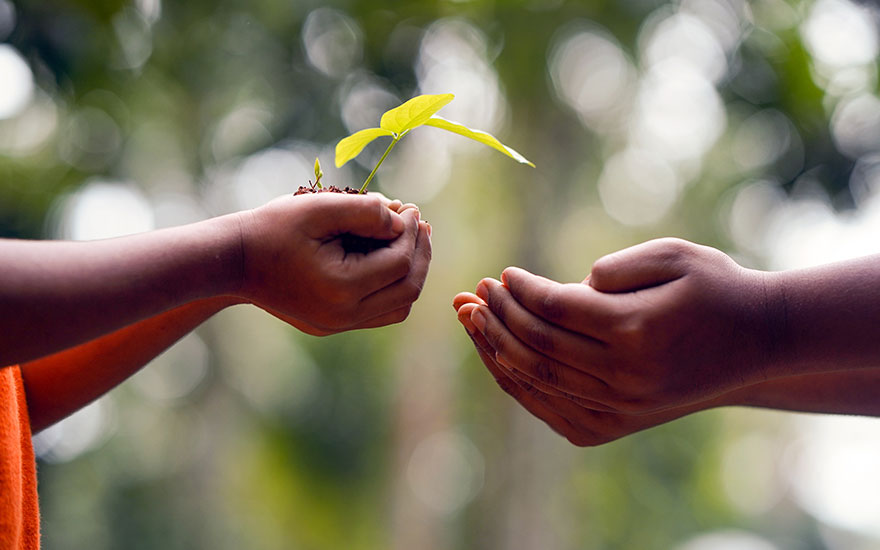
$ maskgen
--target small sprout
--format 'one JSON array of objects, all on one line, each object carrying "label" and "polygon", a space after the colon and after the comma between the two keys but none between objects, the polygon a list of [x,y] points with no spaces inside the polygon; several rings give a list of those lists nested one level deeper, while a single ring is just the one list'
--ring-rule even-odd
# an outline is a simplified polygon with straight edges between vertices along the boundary
[{"label": "small sprout", "polygon": [[322,171],[318,157],[316,157],[314,167],[314,171],[316,179],[312,187],[313,188],[317,187],[318,189],[322,189],[323,187],[321,183],[321,179],[323,176],[323,171]]},{"label": "small sprout", "polygon": [[438,95],[420,95],[387,112],[382,115],[379,128],[370,128],[359,131],[341,140],[336,147],[335,166],[340,167],[358,155],[369,143],[380,137],[388,136],[393,139],[359,191],[364,193],[382,163],[396,144],[410,131],[420,126],[431,126],[449,131],[477,141],[495,149],[520,162],[534,167],[533,163],[511,148],[505,145],[488,133],[478,130],[471,129],[459,123],[434,115],[454,98],[454,94],[440,94]]}]

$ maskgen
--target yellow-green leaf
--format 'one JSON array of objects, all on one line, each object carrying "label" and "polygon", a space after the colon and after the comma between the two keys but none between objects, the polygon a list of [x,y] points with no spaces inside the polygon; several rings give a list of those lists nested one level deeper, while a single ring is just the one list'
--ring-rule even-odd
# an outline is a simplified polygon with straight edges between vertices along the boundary
[{"label": "yellow-green leaf", "polygon": [[421,95],[413,98],[399,106],[384,113],[381,118],[380,124],[381,128],[395,133],[399,136],[405,132],[422,125],[455,97],[452,93],[434,95]]},{"label": "yellow-green leaf", "polygon": [[497,138],[484,131],[471,129],[459,123],[442,118],[443,117],[435,116],[424,122],[424,125],[440,128],[469,138],[489,146],[505,154],[521,163],[534,167],[536,166],[516,151],[500,142]]},{"label": "yellow-green leaf", "polygon": [[364,147],[377,138],[384,136],[393,136],[394,132],[381,128],[369,128],[357,132],[341,140],[336,146],[335,163],[337,167],[340,167],[355,157],[362,151]]}]

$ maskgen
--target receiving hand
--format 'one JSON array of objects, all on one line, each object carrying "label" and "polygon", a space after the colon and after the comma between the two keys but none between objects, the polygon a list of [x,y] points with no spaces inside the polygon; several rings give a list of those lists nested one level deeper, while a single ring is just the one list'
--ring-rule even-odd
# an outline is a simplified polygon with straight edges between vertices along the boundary
[{"label": "receiving hand", "polygon": [[[352,329],[376,327],[398,322],[406,318],[424,283],[431,257],[429,226],[419,220],[418,208],[372,194],[366,196],[320,193],[321,194],[282,197],[241,215],[243,262],[241,293],[243,297],[309,334],[324,335]],[[347,252],[340,237],[347,234],[387,241],[389,245],[367,253]]]},{"label": "receiving hand", "polygon": [[584,421],[584,414],[615,437],[710,406],[725,393],[764,380],[771,360],[773,329],[769,274],[743,269],[717,250],[674,239],[658,239],[597,260],[585,284],[560,284],[516,268],[505,269],[501,282],[486,278],[478,284],[477,295],[458,295],[459,317],[470,312],[470,321],[482,339],[476,340],[489,370],[501,368],[518,382],[518,388],[533,388],[556,404],[551,408],[546,401],[530,400],[569,422]]},{"label": "receiving hand", "polygon": [[[496,351],[471,321],[472,312],[479,306],[487,306],[483,300],[471,293],[461,293],[455,297],[454,306],[458,313],[458,318],[470,336],[481,359],[501,389],[511,396],[527,410],[574,444],[580,446],[593,446],[603,444],[638,431],[656,426],[694,412],[723,404],[710,402],[663,411],[659,413],[639,415],[611,412],[595,403],[550,386],[518,371],[499,357]],[[486,315],[493,316],[490,310]]]}]

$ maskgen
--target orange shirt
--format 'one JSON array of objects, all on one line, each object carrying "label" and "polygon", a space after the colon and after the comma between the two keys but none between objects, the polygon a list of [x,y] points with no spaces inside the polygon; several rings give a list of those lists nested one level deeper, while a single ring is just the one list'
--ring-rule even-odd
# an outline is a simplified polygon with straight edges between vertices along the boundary
[{"label": "orange shirt", "polygon": [[31,439],[31,433],[23,383],[19,367],[0,368],[0,548],[12,550],[38,550],[40,545],[38,500],[35,459]]}]

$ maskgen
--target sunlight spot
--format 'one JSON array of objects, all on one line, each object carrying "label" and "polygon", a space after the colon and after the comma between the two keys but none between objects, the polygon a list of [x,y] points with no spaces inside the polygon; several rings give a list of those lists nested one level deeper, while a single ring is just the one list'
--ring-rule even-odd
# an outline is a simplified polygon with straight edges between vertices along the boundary
[{"label": "sunlight spot", "polygon": [[254,147],[263,146],[272,142],[272,135],[267,128],[273,117],[271,112],[259,105],[241,105],[222,118],[214,129],[211,141],[211,150],[215,160],[222,161],[237,155],[252,152]]},{"label": "sunlight spot", "polygon": [[27,108],[14,117],[6,120],[0,120],[0,153],[18,156],[34,154],[47,144],[56,131],[58,124],[58,110],[51,97],[39,90]]},{"label": "sunlight spot", "polygon": [[114,426],[112,410],[113,408],[111,398],[105,397],[90,404],[33,437],[34,452],[43,460],[53,463],[62,463],[69,462],[90,451],[97,449],[107,441],[112,434]]},{"label": "sunlight spot", "polygon": [[465,435],[451,431],[445,431],[433,434],[424,439],[417,445],[410,458],[406,474],[411,490],[424,504],[436,512],[443,514],[452,514],[458,511],[475,497],[483,488],[485,467],[483,455]]},{"label": "sunlight spot", "polygon": [[90,240],[107,238],[148,231],[154,228],[153,215],[149,202],[142,192],[132,184],[99,180],[92,180],[81,187],[72,195],[63,200],[57,232],[60,238],[75,240]]},{"label": "sunlight spot", "polygon": [[642,53],[641,57],[646,67],[650,68],[671,60],[686,64],[710,82],[719,82],[727,73],[727,63],[725,51],[709,27],[697,17],[684,13],[676,13],[658,21],[645,24],[640,39]]},{"label": "sunlight spot", "polygon": [[878,53],[878,36],[877,29],[868,8],[861,7],[847,0],[818,0],[812,7],[806,20],[800,28],[806,47],[817,61],[835,68],[873,63]]},{"label": "sunlight spot", "polygon": [[727,232],[739,249],[755,252],[763,252],[769,225],[777,209],[782,207],[785,203],[787,198],[783,190],[775,182],[762,180],[741,185],[736,191],[727,218]]},{"label": "sunlight spot", "polygon": [[363,73],[359,73],[346,80],[341,101],[341,112],[342,120],[350,134],[366,128],[378,126],[383,113],[402,103],[385,82],[373,76]]},{"label": "sunlight spot", "polygon": [[721,472],[721,479],[725,494],[732,505],[742,513],[752,516],[757,516],[771,510],[784,497],[783,485],[774,466],[778,462],[779,454],[775,441],[768,436],[752,433],[727,442],[724,451]]},{"label": "sunlight spot", "polygon": [[284,149],[273,148],[258,152],[246,158],[237,169],[234,178],[234,191],[238,206],[245,209],[258,207],[279,196],[292,193],[301,185],[307,185],[308,179],[314,179],[313,169],[314,159],[308,160],[301,155]]},{"label": "sunlight spot", "polygon": [[735,161],[742,169],[749,170],[759,168],[773,163],[783,155],[791,147],[794,140],[800,141],[793,125],[783,113],[773,109],[766,109],[752,115],[741,123],[734,133],[732,149],[732,154]]},{"label": "sunlight spot", "polygon": [[26,108],[34,94],[34,88],[33,75],[29,66],[15,48],[7,44],[0,44],[0,80],[3,84],[0,88],[0,120],[14,117]]},{"label": "sunlight spot", "polygon": [[319,8],[309,13],[303,26],[302,35],[303,43],[308,60],[316,69],[329,76],[339,77],[348,73],[362,59],[362,32],[355,20],[344,13],[330,8]]},{"label": "sunlight spot", "polygon": [[[487,38],[478,28],[462,19],[451,18],[435,21],[427,30],[422,40],[416,65],[420,94],[453,93],[457,97],[439,113],[443,117],[460,122],[468,126],[493,133],[497,131],[506,115],[506,105],[497,75],[487,59]],[[452,147],[461,146],[461,140],[450,141]]]},{"label": "sunlight spot", "polygon": [[800,440],[792,444],[790,451],[792,466],[789,470],[789,481],[794,495],[801,506],[822,521],[834,526],[880,538],[880,509],[875,502],[880,490],[880,473],[877,468],[880,458],[880,424],[876,419],[855,417],[802,416],[796,418],[796,426],[800,434]]},{"label": "sunlight spot", "polygon": [[719,95],[712,84],[689,65],[675,59],[670,59],[660,64],[655,65],[642,81],[638,94],[637,105],[632,125],[633,144],[654,151],[672,161],[676,161],[700,158],[713,146],[724,130],[726,123],[726,114]]},{"label": "sunlight spot", "polygon": [[119,68],[130,69],[140,69],[152,55],[153,47],[150,23],[140,11],[130,8],[126,8],[113,18],[113,25],[120,48],[121,57],[117,61]]},{"label": "sunlight spot", "polygon": [[622,122],[631,105],[635,78],[635,70],[631,62],[613,37],[601,28],[574,32],[564,31],[551,50],[549,57],[549,71],[556,92],[561,99],[578,113],[586,126],[603,127]]},{"label": "sunlight spot", "polygon": [[140,393],[156,401],[171,401],[184,398],[197,388],[208,372],[209,350],[203,340],[195,333],[190,333],[156,358],[131,378],[130,382]]},{"label": "sunlight spot", "polygon": [[607,160],[598,181],[598,188],[601,201],[607,213],[620,222],[629,225],[649,225],[657,222],[667,214],[678,198],[680,182],[676,174],[664,159],[647,151],[628,149],[613,156]]},{"label": "sunlight spot", "polygon": [[777,546],[756,534],[747,531],[730,529],[711,532],[699,535],[676,547],[675,550],[778,550]]},{"label": "sunlight spot", "polygon": [[832,136],[839,151],[851,158],[857,158],[865,154],[873,152],[880,152],[880,100],[874,94],[865,94],[844,100],[837,105],[831,118],[831,124]]},{"label": "sunlight spot", "polygon": [[59,152],[61,157],[71,165],[85,171],[96,171],[105,167],[118,153],[123,143],[122,131],[114,119],[103,110],[95,107],[84,107],[70,115],[66,126],[60,134]]}]

